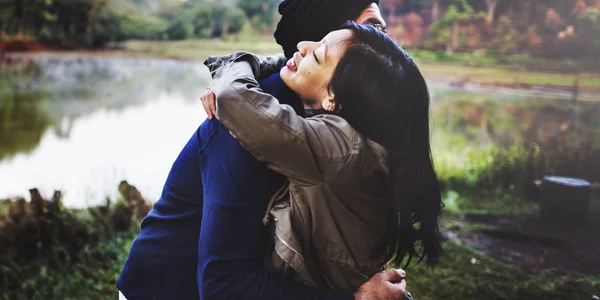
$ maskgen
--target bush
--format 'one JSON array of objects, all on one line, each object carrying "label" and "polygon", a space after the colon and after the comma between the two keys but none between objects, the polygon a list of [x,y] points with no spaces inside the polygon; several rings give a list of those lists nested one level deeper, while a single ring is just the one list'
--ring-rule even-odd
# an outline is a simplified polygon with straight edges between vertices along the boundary
[{"label": "bush", "polygon": [[[435,156],[438,177],[444,188],[445,197],[449,202],[449,209],[453,212],[474,209],[508,210],[518,207],[522,210],[533,203],[521,201],[526,198],[537,200],[538,195],[532,182],[546,176],[553,175],[582,178],[592,182],[600,181],[600,168],[594,167],[598,165],[597,157],[600,157],[600,145],[591,138],[580,137],[582,139],[571,143],[561,142],[559,146],[548,146],[544,148],[534,145],[528,146],[518,143],[507,149],[496,148],[478,149],[470,149],[464,158],[458,158],[450,154]],[[459,204],[455,199],[461,199]],[[566,139],[574,138],[571,136]]]},{"label": "bush", "polygon": [[138,223],[149,212],[149,205],[134,187],[123,181],[119,187],[122,198],[114,206],[108,199],[106,205],[80,210],[69,210],[62,205],[60,192],[56,192],[50,200],[43,199],[37,189],[30,190],[31,202],[22,199],[0,201],[0,284],[0,288],[9,299],[54,299],[58,296],[74,296],[89,297],[90,289],[110,294],[114,298],[114,287],[115,275],[120,269],[128,248],[122,245],[139,230]]},{"label": "bush", "polygon": [[495,28],[494,38],[488,47],[488,52],[492,55],[507,55],[520,53],[526,40],[524,41],[525,36],[520,31],[518,27],[514,26],[514,21],[508,16],[501,16]]},{"label": "bush", "polygon": [[190,21],[193,34],[198,37],[203,38],[217,37],[240,32],[246,23],[246,16],[242,10],[218,3],[212,3],[214,4],[200,6],[194,13]]},{"label": "bush", "polygon": [[194,30],[193,25],[178,20],[173,23],[166,31],[169,40],[183,40],[188,38],[192,35]]},{"label": "bush", "polygon": [[168,29],[168,22],[157,17],[132,14],[118,16],[115,21],[117,22],[118,34],[118,40],[136,39],[149,40],[161,40],[164,32]]},{"label": "bush", "polygon": [[194,35],[201,38],[208,38],[212,37],[214,24],[213,23],[212,9],[208,5],[204,5],[197,9],[194,13],[192,21],[193,31]]},{"label": "bush", "polygon": [[581,41],[582,45],[584,45],[584,54],[589,58],[600,58],[600,9],[589,9],[582,14],[578,16],[575,22],[575,29],[577,38]]}]

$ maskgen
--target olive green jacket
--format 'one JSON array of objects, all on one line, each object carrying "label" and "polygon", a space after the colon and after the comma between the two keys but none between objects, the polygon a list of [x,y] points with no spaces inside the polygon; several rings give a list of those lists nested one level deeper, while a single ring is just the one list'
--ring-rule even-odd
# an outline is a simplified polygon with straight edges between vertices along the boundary
[{"label": "olive green jacket", "polygon": [[274,249],[270,258],[275,269],[311,286],[353,291],[373,275],[383,270],[385,264],[390,258],[390,248],[386,239],[395,221],[388,202],[384,196],[387,184],[388,170],[387,154],[382,146],[364,138],[343,119],[334,115],[321,115],[304,119],[298,116],[291,107],[279,104],[278,100],[261,90],[256,79],[279,70],[285,58],[281,56],[270,58],[261,58],[248,53],[237,53],[227,57],[211,57],[205,62],[213,75],[212,89],[217,99],[217,117],[241,144],[258,159],[264,162],[272,169],[286,176],[290,181],[273,197],[265,222],[274,226]]}]

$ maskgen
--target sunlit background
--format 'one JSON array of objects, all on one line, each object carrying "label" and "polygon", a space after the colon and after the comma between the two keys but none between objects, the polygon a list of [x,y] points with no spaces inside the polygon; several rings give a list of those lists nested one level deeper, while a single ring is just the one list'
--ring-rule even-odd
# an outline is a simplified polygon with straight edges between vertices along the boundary
[{"label": "sunlit background", "polygon": [[[115,281],[149,202],[156,202],[174,158],[206,116],[198,100],[211,79],[202,62],[207,56],[245,50],[265,55],[281,52],[271,35],[279,17],[277,10],[278,0],[0,0],[0,200],[0,228],[0,295],[5,299],[115,299]],[[391,36],[414,57],[429,83],[432,100],[431,120],[434,158],[446,205],[442,221],[447,255],[437,270],[414,265],[407,268],[409,289],[419,299],[597,299],[600,295],[600,174],[600,0],[380,0],[380,6]],[[585,180],[581,186],[552,183],[548,175]]]}]

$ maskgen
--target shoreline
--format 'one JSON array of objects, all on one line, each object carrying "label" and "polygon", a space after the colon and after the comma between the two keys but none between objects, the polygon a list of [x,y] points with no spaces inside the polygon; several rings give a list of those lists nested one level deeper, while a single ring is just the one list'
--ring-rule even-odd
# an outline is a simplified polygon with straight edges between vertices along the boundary
[{"label": "shoreline", "polygon": [[[466,66],[449,63],[424,61],[420,63],[426,79],[445,88],[457,89],[476,92],[499,92],[507,95],[522,96],[543,96],[543,98],[561,98],[587,102],[600,102],[600,73],[588,73],[581,75],[575,75],[567,73],[544,73],[523,71],[520,75],[525,76],[538,76],[543,73],[552,76],[564,76],[565,84],[561,85],[549,83],[536,83],[524,81],[518,81],[516,77],[512,82],[505,80],[495,80],[487,75],[476,74],[484,72],[508,72],[508,70],[498,67],[482,67]],[[9,63],[16,63],[33,61],[37,58],[63,59],[67,60],[96,58],[111,59],[154,60],[201,63],[203,59],[198,56],[191,57],[183,55],[158,55],[149,51],[133,51],[120,49],[114,50],[103,50],[68,51],[58,50],[27,52],[10,52],[5,54],[4,61]],[[268,55],[273,51],[267,50],[255,51],[260,55]],[[217,54],[230,53],[225,49],[216,49]],[[463,71],[460,75],[456,70],[461,68]],[[585,84],[591,82],[595,84]],[[571,79],[574,75],[575,79]]]}]

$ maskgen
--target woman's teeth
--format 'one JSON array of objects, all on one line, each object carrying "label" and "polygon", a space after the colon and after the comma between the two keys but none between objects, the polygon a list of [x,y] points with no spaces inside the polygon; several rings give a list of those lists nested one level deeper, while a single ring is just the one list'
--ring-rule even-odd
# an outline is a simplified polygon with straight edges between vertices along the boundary
[{"label": "woman's teeth", "polygon": [[297,71],[297,68],[296,63],[294,59],[290,59],[287,64],[288,68],[289,68],[294,71]]}]

